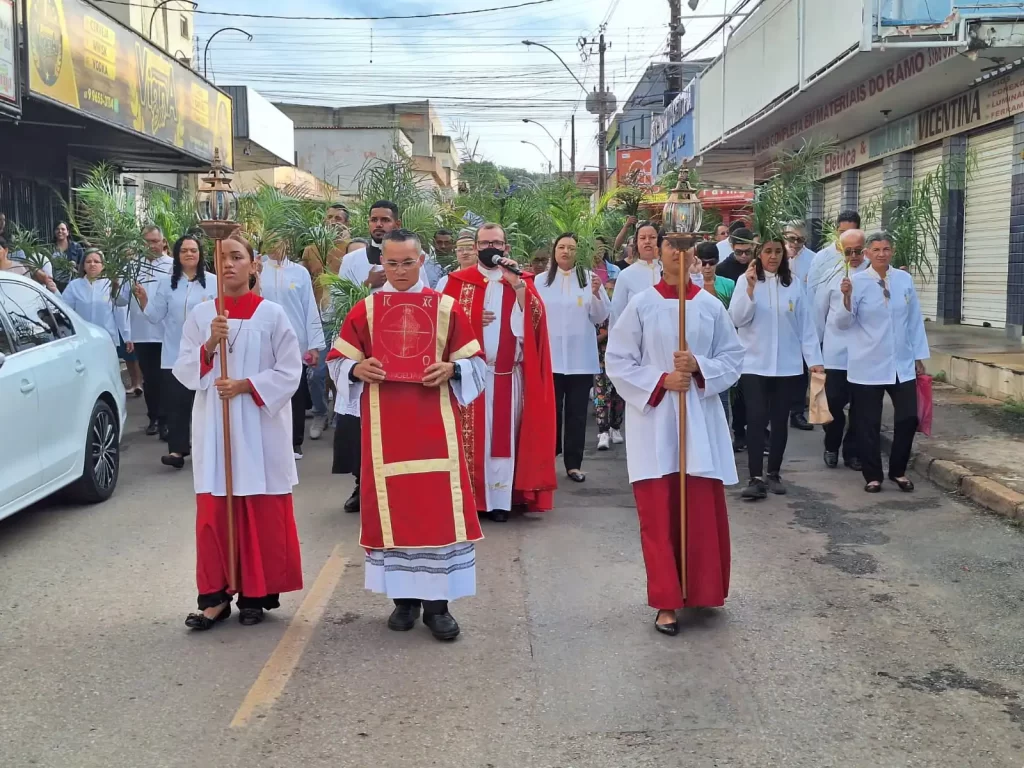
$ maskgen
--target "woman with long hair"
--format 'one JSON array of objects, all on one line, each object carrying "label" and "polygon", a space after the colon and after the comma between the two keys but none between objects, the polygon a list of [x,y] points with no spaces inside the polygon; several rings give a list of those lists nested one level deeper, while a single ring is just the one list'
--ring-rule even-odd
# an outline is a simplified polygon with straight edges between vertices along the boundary
[{"label": "woman with long hair", "polygon": [[[745,350],[740,386],[746,406],[749,482],[742,494],[744,499],[757,501],[766,498],[767,493],[786,494],[780,472],[788,437],[788,423],[790,407],[802,385],[804,361],[812,371],[821,372],[824,368],[813,320],[811,301],[805,294],[802,283],[792,275],[783,238],[775,235],[764,238],[732,297],[729,311]],[[770,424],[771,429],[766,478],[763,472],[765,429]]]},{"label": "woman with long hair", "polygon": [[79,268],[79,277],[71,281],[62,293],[62,297],[71,308],[89,322],[102,328],[107,332],[116,348],[120,347],[122,338],[130,351],[131,345],[127,311],[128,293],[125,286],[119,290],[114,287],[109,279],[102,277],[104,266],[103,252],[96,248],[88,248]]},{"label": "woman with long hair", "polygon": [[217,298],[216,276],[206,273],[202,244],[200,236],[185,234],[174,243],[172,273],[157,280],[155,293],[150,297],[143,285],[135,285],[135,295],[146,321],[160,327],[162,332],[161,363],[162,386],[161,394],[168,430],[168,454],[160,459],[164,465],[180,469],[184,466],[184,459],[191,453],[190,436],[190,423],[195,392],[182,385],[171,371],[177,359],[185,321],[194,308],[202,303]]},{"label": "woman with long hair", "polygon": [[71,239],[68,224],[62,221],[56,225],[54,233],[54,243],[53,259],[58,260],[63,260],[73,265],[75,270],[80,270],[84,260],[85,254],[83,246]]},{"label": "woman with long hair", "polygon": [[565,232],[555,240],[550,264],[546,273],[535,280],[535,286],[544,303],[548,321],[556,404],[556,454],[561,452],[568,477],[576,482],[584,482],[585,476],[581,469],[585,442],[588,402],[595,375],[601,373],[595,327],[608,319],[610,301],[598,275],[591,271],[577,269],[577,241],[575,235]]}]

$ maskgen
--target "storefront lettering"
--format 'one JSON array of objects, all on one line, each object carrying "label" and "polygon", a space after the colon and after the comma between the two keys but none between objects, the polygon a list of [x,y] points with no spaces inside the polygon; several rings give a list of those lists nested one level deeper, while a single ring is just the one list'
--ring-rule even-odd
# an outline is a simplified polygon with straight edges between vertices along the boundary
[{"label": "storefront lettering", "polygon": [[923,110],[918,116],[918,137],[921,142],[943,135],[965,129],[981,119],[981,103],[979,90],[975,89],[947,101],[939,105]]},{"label": "storefront lettering", "polygon": [[871,134],[868,141],[870,158],[874,158],[910,147],[915,143],[917,134],[917,123],[912,117],[900,120],[889,124]]},{"label": "storefront lettering", "polygon": [[857,164],[859,155],[856,147],[845,147],[839,151],[828,155],[824,159],[825,175],[830,175],[841,172]]}]

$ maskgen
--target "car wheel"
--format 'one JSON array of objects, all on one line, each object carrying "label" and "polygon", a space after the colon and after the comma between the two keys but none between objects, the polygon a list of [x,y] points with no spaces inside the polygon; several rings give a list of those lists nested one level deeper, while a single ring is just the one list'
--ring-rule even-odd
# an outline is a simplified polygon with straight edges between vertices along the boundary
[{"label": "car wheel", "polygon": [[94,407],[90,420],[86,438],[85,457],[82,477],[70,489],[73,496],[80,501],[87,503],[97,503],[105,501],[112,495],[116,487],[119,473],[120,440],[118,423],[114,412],[108,404],[99,400]]}]

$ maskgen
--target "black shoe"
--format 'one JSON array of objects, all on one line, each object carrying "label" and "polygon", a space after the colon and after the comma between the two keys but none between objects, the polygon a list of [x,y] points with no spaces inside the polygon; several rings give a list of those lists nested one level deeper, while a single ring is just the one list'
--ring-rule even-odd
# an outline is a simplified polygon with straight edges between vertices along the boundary
[{"label": "black shoe", "polygon": [[775,495],[784,495],[788,492],[781,480],[779,473],[769,473],[767,476],[767,491]]},{"label": "black shoe", "polygon": [[901,480],[890,476],[889,479],[897,485],[901,491],[906,493],[914,491],[915,487],[913,482],[909,479]]},{"label": "black shoe", "polygon": [[165,455],[160,459],[163,465],[179,469],[183,469],[185,462],[184,457],[171,455]]},{"label": "black shoe", "polygon": [[412,630],[420,614],[420,603],[406,604],[397,605],[388,620],[387,626],[391,631],[402,632]]},{"label": "black shoe", "polygon": [[826,450],[824,453],[824,462],[827,467],[831,469],[837,468],[838,464],[838,452],[828,451]]},{"label": "black shoe", "polygon": [[157,420],[153,419],[155,420],[151,420],[145,430],[145,434],[148,436],[157,436],[160,432],[160,428]]},{"label": "black shoe", "polygon": [[767,495],[767,489],[764,481],[759,478],[751,478],[748,483],[748,486],[742,491],[741,496],[743,499],[753,501],[766,499]]},{"label": "black shoe", "polygon": [[813,431],[814,426],[809,423],[803,413],[791,414],[790,422],[790,426],[801,431]]},{"label": "black shoe", "polygon": [[734,452],[741,452],[747,450],[747,443],[745,439],[740,437],[735,437],[733,441],[733,448]]},{"label": "black shoe", "polygon": [[845,466],[854,471],[862,471],[863,467],[861,461],[857,458],[852,458],[844,461]]},{"label": "black shoe", "polygon": [[159,439],[162,441],[167,442],[169,438],[169,428],[165,426],[159,426]]},{"label": "black shoe", "polygon": [[678,622],[674,620],[668,623],[660,623],[656,620],[662,615],[660,610],[656,616],[655,625],[656,630],[661,633],[672,636],[678,635],[679,627]]},{"label": "black shoe", "polygon": [[188,614],[184,624],[189,628],[198,631],[205,631],[211,629],[218,623],[222,622],[230,616],[231,612],[231,604],[229,601],[219,614],[214,618],[209,618],[201,612]]},{"label": "black shoe", "polygon": [[454,618],[449,612],[445,611],[444,613],[436,614],[424,614],[423,621],[435,639],[443,641],[447,641],[455,639],[460,633],[460,627]]},{"label": "black shoe", "polygon": [[264,620],[264,612],[262,608],[241,608],[239,611],[239,623],[245,626],[253,626],[260,623]]},{"label": "black shoe", "polygon": [[864,490],[868,493],[876,494],[881,492],[882,488],[880,482],[875,481],[871,481],[866,484]]},{"label": "black shoe", "polygon": [[491,510],[488,514],[491,521],[495,522],[504,523],[509,520],[509,510]]},{"label": "black shoe", "polygon": [[350,496],[343,505],[343,511],[346,513],[358,513],[360,510],[360,487],[357,485]]}]

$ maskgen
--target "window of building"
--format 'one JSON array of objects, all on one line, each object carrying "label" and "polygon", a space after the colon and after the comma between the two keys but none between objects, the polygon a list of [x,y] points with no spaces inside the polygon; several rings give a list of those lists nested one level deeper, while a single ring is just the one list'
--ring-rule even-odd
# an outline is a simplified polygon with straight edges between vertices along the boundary
[{"label": "window of building", "polygon": [[180,19],[180,29],[181,37],[185,39],[190,39],[189,21],[187,17],[182,16]]}]

